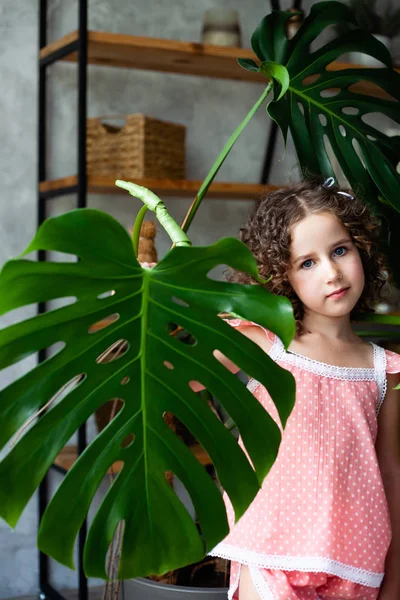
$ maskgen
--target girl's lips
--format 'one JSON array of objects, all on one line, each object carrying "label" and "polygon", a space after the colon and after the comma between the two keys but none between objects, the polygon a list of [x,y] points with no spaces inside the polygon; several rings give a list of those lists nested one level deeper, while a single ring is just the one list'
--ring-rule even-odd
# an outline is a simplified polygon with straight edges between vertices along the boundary
[{"label": "girl's lips", "polygon": [[328,297],[334,299],[339,299],[345,296],[345,295],[349,289],[350,288],[345,288],[340,290],[339,290],[336,292],[329,295]]}]

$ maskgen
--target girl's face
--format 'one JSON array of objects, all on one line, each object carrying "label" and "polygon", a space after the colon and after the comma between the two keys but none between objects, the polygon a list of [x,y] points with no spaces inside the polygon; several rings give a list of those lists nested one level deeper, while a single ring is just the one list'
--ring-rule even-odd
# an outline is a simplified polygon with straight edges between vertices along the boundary
[{"label": "girl's face", "polygon": [[364,273],[360,255],[344,225],[333,214],[326,212],[322,212],[309,215],[291,227],[291,265],[289,273],[289,281],[308,313],[313,312],[321,315],[333,317],[340,317],[350,313],[361,296],[365,282]]}]

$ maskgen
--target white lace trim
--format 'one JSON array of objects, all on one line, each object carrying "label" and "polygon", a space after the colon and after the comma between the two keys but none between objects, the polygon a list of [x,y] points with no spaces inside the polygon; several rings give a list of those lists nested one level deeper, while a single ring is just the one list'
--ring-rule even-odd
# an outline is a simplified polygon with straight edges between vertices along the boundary
[{"label": "white lace trim", "polygon": [[[274,597],[272,591],[259,570],[253,566],[249,566],[250,574],[256,590],[262,600],[274,600]],[[229,588],[228,593],[228,600],[232,600],[235,593],[239,586],[242,565],[243,564],[239,563],[237,575],[234,582],[232,582]]]},{"label": "white lace trim", "polygon": [[241,566],[243,566],[239,563],[238,573],[236,578],[234,582],[233,583],[231,582],[229,587],[228,594],[228,600],[233,600],[233,597],[239,585],[240,578],[241,572]]},{"label": "white lace trim", "polygon": [[[335,379],[357,381],[363,380],[372,381],[376,380],[376,364],[374,368],[352,367],[342,367],[318,361],[297,353],[285,350],[283,342],[276,336],[272,349],[274,349],[275,360],[280,360],[289,363],[318,375],[324,376]],[[375,360],[376,349],[380,348],[373,344]],[[274,348],[276,341],[276,350]]]},{"label": "white lace trim", "polygon": [[317,361],[313,359],[291,352],[287,352],[279,359],[282,361],[293,365],[318,375],[339,380],[356,381],[375,381],[375,368],[349,367],[341,367]]},{"label": "white lace trim", "polygon": [[249,566],[249,570],[255,587],[257,592],[262,600],[274,600],[274,596],[271,589],[259,570],[253,566]]},{"label": "white lace trim", "polygon": [[[268,353],[269,357],[276,362],[278,360],[283,348],[284,348],[283,344],[278,336],[275,335],[274,341]],[[251,378],[246,386],[252,394],[261,384],[255,379]]]},{"label": "white lace trim", "polygon": [[[274,341],[269,353],[270,358],[275,361],[281,361],[318,375],[339,380],[354,381],[375,381],[378,389],[378,399],[376,413],[377,415],[379,412],[387,392],[387,359],[385,349],[371,343],[373,347],[374,364],[374,368],[350,367],[341,367],[321,362],[293,352],[286,352],[282,342],[276,335]],[[253,378],[248,381],[247,387],[252,394],[261,384],[260,382]]]},{"label": "white lace trim", "polygon": [[251,378],[248,382],[246,387],[247,387],[248,390],[253,393],[257,387],[261,385],[256,379]]},{"label": "white lace trim", "polygon": [[316,572],[322,572],[337,576],[352,582],[371,587],[379,588],[383,579],[384,573],[377,573],[351,566],[329,558],[310,556],[298,557],[279,555],[270,555],[258,553],[253,551],[230,545],[222,542],[215,547],[209,554],[258,568],[291,571]]},{"label": "white lace trim", "polygon": [[268,354],[269,354],[270,358],[276,362],[276,361],[280,359],[281,354],[285,353],[285,351],[283,343],[278,336],[275,335],[274,341],[272,345]]},{"label": "white lace trim", "polygon": [[379,412],[387,392],[387,375],[386,377],[387,362],[385,349],[378,346],[374,345],[374,363],[375,367],[376,381],[379,393],[377,406],[376,410],[376,414],[380,413]]},{"label": "white lace trim", "polygon": [[[255,587],[257,592],[262,600],[275,600],[273,593],[270,587],[260,572],[260,570],[254,567],[249,566],[249,570]],[[230,586],[228,592],[228,600],[232,600],[235,593],[239,586],[242,565],[239,563],[238,573],[236,578],[234,582]],[[317,600],[320,600],[320,597],[317,597]]]}]

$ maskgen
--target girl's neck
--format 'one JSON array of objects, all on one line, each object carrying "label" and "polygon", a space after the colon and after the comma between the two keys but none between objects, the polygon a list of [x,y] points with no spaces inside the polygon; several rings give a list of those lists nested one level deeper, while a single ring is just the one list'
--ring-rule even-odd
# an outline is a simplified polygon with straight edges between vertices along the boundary
[{"label": "girl's neck", "polygon": [[311,336],[320,339],[350,341],[354,340],[357,336],[352,329],[349,314],[339,317],[330,317],[318,314],[308,314],[306,310],[302,321],[303,329],[303,335]]}]

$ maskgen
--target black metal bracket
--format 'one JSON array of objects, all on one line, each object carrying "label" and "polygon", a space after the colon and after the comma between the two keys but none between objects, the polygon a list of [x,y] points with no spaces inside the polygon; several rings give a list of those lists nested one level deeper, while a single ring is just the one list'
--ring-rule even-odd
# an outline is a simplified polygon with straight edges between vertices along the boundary
[{"label": "black metal bracket", "polygon": [[54,63],[79,50],[79,41],[77,40],[53,52],[45,57],[40,59],[39,63],[42,68],[50,65]]},{"label": "black metal bracket", "polygon": [[[87,202],[86,160],[87,72],[87,0],[78,0],[78,40],[73,42],[41,59],[40,52],[47,44],[47,0],[39,0],[39,48],[38,123],[38,208],[37,217],[38,227],[42,224],[46,217],[46,200],[59,196],[73,193],[77,194],[77,208],[85,207]],[[47,165],[46,154],[47,147],[46,140],[46,111],[47,107],[46,98],[47,87],[46,83],[47,67],[67,56],[73,52],[78,52],[78,180],[77,185],[41,192],[40,183],[46,180]],[[39,588],[38,599],[43,600],[66,600],[50,583],[49,557],[39,551]],[[83,552],[87,529],[86,520],[79,533],[78,542],[78,580],[79,600],[88,600],[88,583],[83,570]],[[49,473],[39,486],[39,523],[49,502]],[[86,436],[86,423],[78,431],[78,454],[82,453],[87,445]],[[46,312],[46,303],[40,303],[38,307],[38,314]],[[40,250],[37,260],[46,261],[46,252]],[[65,475],[65,469],[53,464],[53,470]],[[41,351],[38,358],[39,362],[45,360],[47,352]]]},{"label": "black metal bracket", "polygon": [[45,583],[42,587],[38,597],[39,600],[65,600],[65,597],[60,594],[49,584]]},{"label": "black metal bracket", "polygon": [[72,186],[57,188],[55,188],[51,190],[45,191],[40,191],[40,195],[41,199],[45,200],[61,196],[69,195],[70,194],[74,194],[78,192],[78,185],[74,185]]}]

